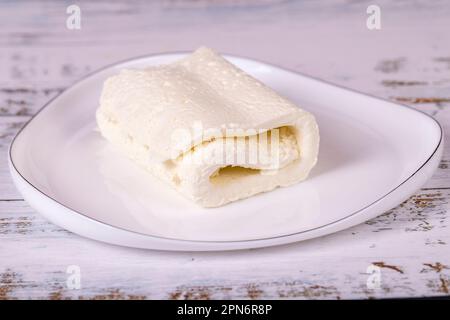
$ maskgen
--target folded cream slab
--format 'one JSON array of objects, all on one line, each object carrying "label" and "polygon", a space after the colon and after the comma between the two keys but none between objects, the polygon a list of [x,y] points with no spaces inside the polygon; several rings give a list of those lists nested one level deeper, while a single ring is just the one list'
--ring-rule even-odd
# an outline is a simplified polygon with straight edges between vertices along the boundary
[{"label": "folded cream slab", "polygon": [[210,49],[200,48],[187,57],[168,65],[151,67],[141,70],[125,70],[105,81],[97,114],[97,122],[103,136],[118,147],[128,156],[159,178],[167,182],[185,196],[206,207],[216,207],[282,186],[287,186],[305,179],[317,160],[319,141],[318,127],[313,116],[295,105],[235,66]]}]

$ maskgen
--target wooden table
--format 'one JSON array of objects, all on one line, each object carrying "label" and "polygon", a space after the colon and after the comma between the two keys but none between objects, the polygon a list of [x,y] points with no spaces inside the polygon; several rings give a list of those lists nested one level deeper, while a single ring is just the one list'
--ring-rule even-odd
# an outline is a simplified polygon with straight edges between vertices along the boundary
[{"label": "wooden table", "polygon": [[[410,297],[449,295],[450,286],[450,158],[447,135],[444,157],[433,178],[406,202],[370,221],[339,233],[305,242],[271,248],[233,252],[199,253],[160,252],[122,248],[85,239],[49,223],[25,203],[11,182],[6,161],[9,144],[16,132],[44,103],[85,74],[108,64],[134,56],[168,51],[191,50],[204,44],[222,52],[256,58],[321,78],[348,87],[410,105],[435,117],[448,133],[450,120],[450,4],[444,1],[387,2],[376,1],[381,8],[381,30],[369,30],[366,25],[368,3],[341,0],[327,1],[326,5],[311,1],[201,0],[173,1],[127,1],[122,3],[78,2],[81,9],[81,30],[66,29],[66,3],[46,1],[41,4],[31,1],[1,3],[0,11],[0,299],[31,298],[70,299],[204,299],[227,298],[259,299],[266,298],[319,299]],[[67,287],[67,268],[72,265],[80,266],[81,289]],[[378,285],[370,285],[371,272],[375,272]]]}]

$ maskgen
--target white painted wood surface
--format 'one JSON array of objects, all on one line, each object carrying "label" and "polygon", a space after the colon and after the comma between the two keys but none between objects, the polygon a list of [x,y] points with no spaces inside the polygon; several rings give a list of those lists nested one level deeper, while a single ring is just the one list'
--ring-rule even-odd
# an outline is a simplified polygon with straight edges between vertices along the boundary
[{"label": "white painted wood surface", "polygon": [[[407,297],[449,295],[450,285],[450,152],[448,147],[450,136],[446,135],[444,157],[434,177],[408,201],[364,224],[320,239],[272,248],[221,253],[169,253],[121,248],[84,239],[47,222],[23,201],[11,182],[6,161],[8,145],[16,132],[46,101],[87,73],[105,65],[134,56],[168,51],[191,50],[203,44],[224,52],[256,58],[378,96],[402,102],[433,115],[449,133],[450,123],[450,7],[449,1],[357,1],[337,0],[320,3],[316,1],[196,0],[167,0],[169,1],[79,2],[82,13],[82,30],[66,30],[66,3],[55,1],[1,2],[0,8],[0,299],[31,298],[68,299],[199,299],[232,298],[257,299],[268,298],[317,299]],[[373,2],[381,7],[382,28],[376,32],[366,29],[366,7]],[[68,289],[66,270],[72,264],[81,268],[81,290]],[[380,288],[367,286],[371,264],[380,267]]]}]

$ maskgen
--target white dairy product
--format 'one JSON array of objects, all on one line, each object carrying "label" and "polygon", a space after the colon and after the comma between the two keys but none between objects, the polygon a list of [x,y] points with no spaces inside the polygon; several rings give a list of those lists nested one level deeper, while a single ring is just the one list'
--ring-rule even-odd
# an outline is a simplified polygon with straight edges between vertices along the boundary
[{"label": "white dairy product", "polygon": [[318,127],[313,116],[279,95],[274,91],[233,65],[210,49],[201,48],[185,58],[171,64],[160,66],[153,66],[143,70],[124,70],[105,81],[96,120],[103,136],[117,146],[127,155],[156,176],[167,182],[185,196],[206,207],[215,207],[281,186],[287,186],[305,179],[317,160],[319,141]]}]

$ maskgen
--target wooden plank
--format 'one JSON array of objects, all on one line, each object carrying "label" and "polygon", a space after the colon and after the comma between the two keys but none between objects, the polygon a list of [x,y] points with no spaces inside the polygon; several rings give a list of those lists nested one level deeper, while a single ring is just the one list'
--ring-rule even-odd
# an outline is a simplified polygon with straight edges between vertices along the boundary
[{"label": "wooden plank", "polygon": [[[91,299],[114,298],[120,299],[135,298],[161,298],[174,299],[239,298],[248,299],[271,298],[305,298],[320,299],[416,296],[447,294],[450,271],[450,258],[447,253],[450,245],[449,221],[447,214],[450,190],[445,189],[420,192],[396,208],[366,223],[327,237],[281,247],[220,253],[178,253],[151,251],[123,248],[99,243],[76,236],[51,224],[21,201],[0,201],[0,298],[76,298]],[[82,286],[81,290],[69,290],[66,284],[68,278],[67,267],[74,264],[81,268]],[[366,284],[369,276],[367,269],[372,263],[380,267],[381,284],[379,289],[369,289]]]}]

